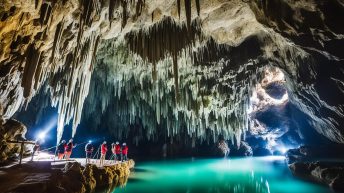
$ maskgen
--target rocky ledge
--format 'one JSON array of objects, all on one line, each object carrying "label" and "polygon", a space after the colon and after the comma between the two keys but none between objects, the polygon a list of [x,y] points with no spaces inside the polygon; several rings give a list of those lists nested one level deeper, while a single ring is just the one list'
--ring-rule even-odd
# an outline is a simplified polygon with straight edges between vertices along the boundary
[{"label": "rocky ledge", "polygon": [[294,175],[310,181],[316,182],[330,186],[334,190],[340,192],[344,192],[344,150],[342,145],[338,145],[336,146],[321,146],[323,147],[301,146],[300,148],[294,149],[289,150],[286,155],[289,165],[290,170]]},{"label": "rocky ledge", "polygon": [[333,190],[340,192],[344,192],[344,163],[334,162],[327,162],[323,161],[325,162],[296,162],[288,166],[294,175],[305,179],[318,182],[329,185]]},{"label": "rocky ledge", "polygon": [[36,193],[50,192],[51,193],[72,193],[70,192],[79,193],[90,192],[99,188],[107,188],[111,189],[115,187],[120,186],[126,183],[130,173],[130,169],[134,167],[134,160],[128,160],[130,161],[110,166],[106,166],[102,168],[92,165],[81,166],[79,162],[68,162],[64,165],[56,165],[52,166],[50,162],[33,162],[25,164],[21,166],[17,165],[4,169],[0,169],[0,182],[7,182],[5,183],[0,183],[0,187],[3,192],[16,192],[21,193],[30,192],[34,189]]}]

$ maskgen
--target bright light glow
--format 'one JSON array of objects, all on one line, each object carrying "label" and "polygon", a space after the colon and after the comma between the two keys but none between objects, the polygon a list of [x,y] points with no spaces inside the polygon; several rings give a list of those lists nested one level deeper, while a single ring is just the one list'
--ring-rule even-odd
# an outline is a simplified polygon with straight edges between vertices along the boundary
[{"label": "bright light glow", "polygon": [[43,126],[40,130],[41,130],[36,136],[36,140],[44,140],[47,136],[48,133],[56,126],[57,122],[57,118],[56,116],[52,116]]},{"label": "bright light glow", "polygon": [[88,143],[92,143],[91,139],[90,141],[89,139]]},{"label": "bright light glow", "polygon": [[260,157],[256,158],[259,160],[270,161],[279,161],[287,159],[284,157],[286,156],[265,156],[264,157]]},{"label": "bright light glow", "polygon": [[278,105],[282,105],[286,103],[289,99],[288,93],[287,92],[283,95],[281,99],[276,99],[272,97],[268,94],[264,88],[268,85],[273,82],[278,82],[283,83],[285,82],[285,78],[283,73],[280,69],[276,68],[269,68],[271,69],[266,69],[264,72],[264,79],[259,83],[258,83],[252,91],[252,94],[250,98],[250,104],[247,111],[249,115],[250,114],[271,106]]},{"label": "bright light glow", "polygon": [[288,150],[288,149],[284,147],[280,147],[279,150],[281,153],[285,154]]},{"label": "bright light glow", "polygon": [[37,138],[41,140],[43,140],[45,138],[46,134],[45,132],[41,132],[39,133]]}]

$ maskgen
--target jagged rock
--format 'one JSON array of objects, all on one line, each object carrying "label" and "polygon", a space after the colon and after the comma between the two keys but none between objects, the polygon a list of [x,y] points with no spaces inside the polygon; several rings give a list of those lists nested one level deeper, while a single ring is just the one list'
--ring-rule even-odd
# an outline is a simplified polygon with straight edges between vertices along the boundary
[{"label": "jagged rock", "polygon": [[96,182],[97,182],[94,176],[94,170],[98,169],[97,168],[95,165],[89,164],[87,165],[86,165],[82,173],[83,177],[84,175],[86,190],[89,191],[95,189],[96,185],[97,185]]},{"label": "jagged rock", "polygon": [[231,155],[236,156],[243,156],[248,157],[253,155],[253,151],[252,149],[247,142],[241,141],[239,147],[234,147],[236,146],[231,147],[232,152],[231,150],[230,156]]},{"label": "jagged rock", "polygon": [[85,169],[78,162],[67,162],[62,170],[51,167],[51,162],[35,162],[27,164],[23,164],[22,166],[13,166],[8,169],[4,169],[4,174],[0,173],[0,179],[7,179],[6,184],[4,180],[0,182],[0,188],[2,188],[2,192],[18,192],[22,193],[35,191],[39,193],[42,192],[63,193],[72,192],[77,193],[92,192],[97,187],[106,187],[113,184],[115,186],[121,185],[125,184],[130,173],[130,169],[134,166],[134,160],[129,160],[129,161],[112,166],[106,166],[103,168],[98,168],[94,165],[86,165]]},{"label": "jagged rock", "polygon": [[[181,137],[184,133],[202,141],[217,140],[217,136],[223,135],[225,139],[235,141],[239,145],[244,133],[251,129],[249,113],[255,88],[264,78],[265,72],[275,68],[284,73],[287,93],[291,94],[288,99],[290,104],[305,114],[306,122],[320,134],[337,143],[344,143],[343,116],[343,53],[339,51],[343,44],[343,28],[341,23],[344,7],[340,0],[323,1],[284,1],[280,0],[252,1],[235,0],[231,1],[169,1],[157,0],[112,2],[71,0],[67,1],[47,1],[4,0],[0,6],[0,103],[4,110],[3,117],[7,121],[19,108],[25,108],[32,98],[43,85],[50,94],[51,105],[59,108],[57,142],[61,139],[64,125],[72,120],[74,137],[82,116],[86,121],[90,118],[94,127],[119,128],[114,133],[121,135],[128,133],[127,128],[133,128],[136,133],[135,140],[138,141],[147,135],[148,141],[156,136]],[[84,105],[87,95],[89,101]],[[91,80],[94,68],[96,72]]]},{"label": "jagged rock", "polygon": [[288,162],[289,163],[309,161],[320,159],[325,159],[323,158],[329,159],[333,158],[334,159],[339,159],[344,157],[344,153],[343,146],[338,144],[337,145],[319,146],[302,146],[298,148],[294,149],[291,149],[287,151],[286,155]]},{"label": "jagged rock", "polygon": [[13,143],[9,143],[9,141],[25,140],[25,138],[24,137],[27,131],[26,126],[24,125],[18,121],[13,119],[9,119],[11,120],[6,121],[6,123],[2,125],[0,125],[0,163],[7,160],[7,159],[14,158],[16,153],[19,153],[20,148],[20,144]]},{"label": "jagged rock", "polygon": [[343,185],[344,183],[344,163],[334,162],[297,162],[290,165],[289,166],[290,169],[294,175],[310,180],[315,181],[329,185],[332,188],[337,191],[343,191],[344,189]]}]

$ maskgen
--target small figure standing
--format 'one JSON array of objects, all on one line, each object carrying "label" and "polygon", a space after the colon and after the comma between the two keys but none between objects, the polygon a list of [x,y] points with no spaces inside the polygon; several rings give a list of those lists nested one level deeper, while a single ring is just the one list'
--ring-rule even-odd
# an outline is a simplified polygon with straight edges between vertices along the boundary
[{"label": "small figure standing", "polygon": [[39,152],[40,147],[40,143],[39,140],[36,140],[36,141],[33,147],[31,161],[33,161],[34,154],[37,152]]},{"label": "small figure standing", "polygon": [[118,161],[121,159],[121,146],[120,146],[118,141],[117,140],[115,147],[115,160]]},{"label": "small figure standing", "polygon": [[100,162],[100,166],[103,166],[104,165],[105,157],[106,159],[106,154],[108,150],[107,147],[106,142],[105,140],[101,146],[101,153]]},{"label": "small figure standing", "polygon": [[73,144],[73,139],[70,139],[67,145],[66,144],[65,153],[65,158],[66,160],[70,160],[70,157],[72,153],[72,149],[76,147],[77,146]]},{"label": "small figure standing", "polygon": [[125,142],[124,144],[123,142],[122,153],[122,161],[127,161],[128,147]]},{"label": "small figure standing", "polygon": [[60,144],[58,145],[57,150],[58,156],[58,160],[62,160],[65,154],[65,150],[67,145],[65,140],[62,140]]},{"label": "small figure standing", "polygon": [[91,162],[90,158],[91,159],[94,148],[92,144],[92,141],[90,141],[86,144],[85,148],[86,156],[86,164],[92,163]]}]

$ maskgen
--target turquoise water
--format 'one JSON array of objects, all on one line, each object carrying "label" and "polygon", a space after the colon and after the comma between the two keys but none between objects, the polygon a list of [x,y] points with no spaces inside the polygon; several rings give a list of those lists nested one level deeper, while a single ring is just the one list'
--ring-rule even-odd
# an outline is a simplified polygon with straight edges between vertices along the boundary
[{"label": "turquoise water", "polygon": [[112,193],[214,193],[220,193],[224,192],[237,193],[328,193],[332,192],[329,188],[300,180],[292,176],[285,162],[283,157],[263,157],[259,158],[221,159],[187,159],[137,163],[126,185],[115,189]]}]

